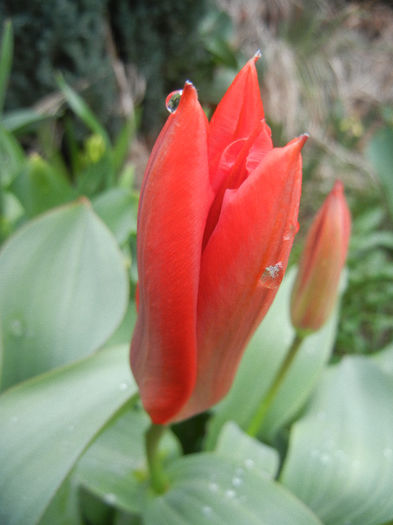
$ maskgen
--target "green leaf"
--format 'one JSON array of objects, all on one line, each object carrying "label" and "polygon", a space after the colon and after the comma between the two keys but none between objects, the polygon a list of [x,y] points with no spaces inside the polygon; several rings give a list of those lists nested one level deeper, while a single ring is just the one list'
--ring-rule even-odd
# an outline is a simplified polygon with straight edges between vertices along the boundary
[{"label": "green leaf", "polygon": [[85,448],[108,421],[137,391],[128,366],[128,345],[102,351],[81,361],[35,378],[12,389],[0,396],[0,524],[5,525],[35,525],[40,519]]},{"label": "green leaf", "polygon": [[0,115],[1,115],[3,108],[9,75],[11,70],[13,50],[13,37],[12,26],[11,21],[7,21],[3,27],[3,33],[1,42],[0,55]]},{"label": "green leaf", "polygon": [[70,475],[63,483],[53,499],[39,523],[39,525],[83,525],[79,513],[79,499],[78,488]]},{"label": "green leaf", "polygon": [[238,525],[242,524],[253,525],[321,525],[319,520],[291,494],[278,484],[253,472],[253,468],[248,464],[238,464],[211,454],[201,454],[182,458],[173,463],[167,470],[171,480],[170,489],[162,496],[151,500],[144,514],[144,525],[201,525],[201,523],[212,523],[216,525]]},{"label": "green leaf", "polygon": [[[210,423],[207,444],[208,449],[212,449],[221,427],[225,421],[234,420],[243,430],[247,428],[268,390],[293,340],[294,332],[290,322],[289,311],[290,295],[295,274],[293,268],[285,278],[270,310],[251,340],[243,357],[233,385],[228,395],[216,408],[215,415]],[[305,403],[315,386],[330,355],[335,338],[337,317],[335,312],[322,329],[305,339],[301,345],[292,365],[265,417],[261,433],[265,439],[272,440],[280,427],[292,419]]]},{"label": "green leaf", "polygon": [[[76,470],[76,475],[80,483],[86,488],[103,499],[107,503],[129,512],[141,512],[150,494],[147,479],[148,475],[145,454],[144,434],[149,425],[150,421],[146,414],[139,411],[134,411],[127,409],[117,416],[111,424],[93,443],[81,459]],[[173,435],[167,432],[161,442],[160,449],[162,458],[167,460],[179,456],[180,448]]]},{"label": "green leaf", "polygon": [[69,182],[60,171],[56,170],[37,154],[33,154],[29,159],[24,168],[15,179],[10,188],[18,198],[24,207],[28,217],[32,217],[41,213],[51,208],[69,201],[75,197],[74,192]]},{"label": "green leaf", "polygon": [[62,207],[46,214],[29,223],[18,231],[4,246],[0,254],[0,308],[4,340],[3,387],[8,387],[14,383],[92,353],[106,341],[120,322],[126,309],[128,296],[128,282],[122,256],[111,234],[95,214],[88,203],[84,201]]},{"label": "green leaf", "polygon": [[5,130],[0,126],[0,183],[2,187],[6,187],[10,183],[21,168],[25,160],[24,152],[19,144],[12,135]]},{"label": "green leaf", "polygon": [[384,372],[393,376],[393,342],[382,350],[374,354],[370,357],[374,363],[378,365]]},{"label": "green leaf", "polygon": [[393,410],[393,378],[380,370],[369,358],[347,357],[338,365],[327,371],[305,415],[293,428],[289,449],[281,478],[283,483],[310,507],[326,525],[377,525],[393,518]]},{"label": "green leaf", "polygon": [[120,245],[126,242],[131,234],[136,232],[136,225],[138,201],[138,196],[133,192],[124,188],[113,188],[101,194],[93,201],[93,206],[96,212],[112,231]]},{"label": "green leaf", "polygon": [[378,175],[384,194],[387,199],[388,208],[393,218],[393,135],[393,127],[389,126],[386,126],[375,133],[367,147],[366,154]]},{"label": "green leaf", "polygon": [[53,117],[52,115],[47,115],[40,113],[33,109],[27,108],[23,109],[20,109],[7,112],[3,117],[1,121],[2,126],[8,131],[15,134],[23,132],[31,128],[35,125]]},{"label": "green leaf", "polygon": [[236,423],[229,421],[224,425],[218,438],[217,446],[215,452],[218,456],[238,461],[247,465],[251,465],[255,466],[255,471],[263,473],[263,475],[273,479],[276,476],[279,464],[279,456],[277,451],[273,448],[251,437],[241,430]]},{"label": "green leaf", "polygon": [[130,149],[130,144],[136,128],[135,115],[126,121],[116,139],[113,149],[113,156],[114,168],[117,173],[120,170],[125,162]]},{"label": "green leaf", "polygon": [[101,136],[109,149],[110,146],[110,139],[105,129],[101,125],[93,113],[78,93],[67,84],[61,75],[58,75],[57,81],[69,105],[74,112],[92,132]]}]

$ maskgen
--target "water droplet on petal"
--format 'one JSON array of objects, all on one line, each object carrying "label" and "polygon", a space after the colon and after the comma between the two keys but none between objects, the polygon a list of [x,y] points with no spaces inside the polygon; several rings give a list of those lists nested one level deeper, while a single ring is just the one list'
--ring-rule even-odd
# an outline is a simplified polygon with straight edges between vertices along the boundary
[{"label": "water droplet on petal", "polygon": [[292,221],[289,225],[288,229],[285,232],[283,238],[284,241],[288,241],[293,239],[294,235],[295,236],[299,229],[299,223],[297,222],[293,223]]},{"label": "water droplet on petal", "polygon": [[281,262],[266,267],[261,277],[261,281],[263,285],[268,288],[273,289],[277,288],[281,282],[283,274],[283,266]]},{"label": "water droplet on petal", "polygon": [[227,491],[226,489],[225,495],[228,499],[232,499],[236,496],[236,492],[234,490],[230,489],[228,489]]},{"label": "water droplet on petal", "polygon": [[174,113],[179,105],[183,90],[179,89],[181,90],[176,90],[170,93],[167,97],[165,102],[166,108],[167,109],[169,113]]},{"label": "water droplet on petal", "polygon": [[18,417],[16,416],[12,416],[11,419],[11,423],[15,424],[16,423],[18,422]]},{"label": "water droplet on petal", "polygon": [[119,389],[122,391],[128,390],[127,389],[129,385],[125,382],[122,382],[121,384],[120,382]]}]

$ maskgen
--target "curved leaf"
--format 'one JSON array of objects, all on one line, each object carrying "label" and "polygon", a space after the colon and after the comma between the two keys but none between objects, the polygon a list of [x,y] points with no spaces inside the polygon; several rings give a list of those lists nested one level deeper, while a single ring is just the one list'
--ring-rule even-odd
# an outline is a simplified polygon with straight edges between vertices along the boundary
[{"label": "curved leaf", "polygon": [[383,372],[369,358],[347,357],[338,365],[327,371],[305,416],[295,424],[291,437],[289,450],[282,474],[282,482],[317,513],[325,525],[377,525],[393,518],[393,410],[393,378]]},{"label": "curved leaf", "polygon": [[237,464],[211,454],[201,454],[182,458],[173,463],[167,471],[171,479],[171,488],[162,496],[151,499],[144,515],[144,525],[201,525],[201,523],[211,523],[215,525],[237,525],[241,524],[254,525],[321,525],[320,521],[302,504],[291,494],[278,484],[253,472],[252,464],[248,463]]},{"label": "curved leaf", "polygon": [[277,473],[279,465],[279,456],[277,450],[251,437],[240,429],[234,422],[230,421],[224,425],[219,436],[215,453],[221,457],[246,463],[247,464],[254,464],[255,470],[270,478],[274,478]]},{"label": "curved leaf", "polygon": [[121,346],[99,352],[95,355],[84,360],[35,378],[5,392],[0,398],[0,524],[5,525],[36,525],[82,452],[88,444],[120,407],[126,403],[136,392],[136,387],[132,379],[128,363],[128,346]]},{"label": "curved leaf", "polygon": [[[102,432],[85,453],[78,464],[76,474],[78,481],[86,488],[108,503],[131,513],[141,511],[146,503],[147,498],[151,496],[148,481],[147,483],[148,474],[145,456],[145,448],[144,434],[149,425],[149,417],[141,411],[133,411],[127,410],[118,415],[109,427]],[[160,443],[160,452],[163,460],[179,456],[180,448],[173,435],[167,432]]]},{"label": "curved leaf", "polygon": [[89,354],[102,345],[120,322],[126,309],[128,293],[128,282],[122,256],[112,236],[87,203],[80,202],[57,209],[38,218],[19,230],[5,245],[0,254],[0,306],[4,343],[3,374],[3,387],[8,387],[14,383]]}]

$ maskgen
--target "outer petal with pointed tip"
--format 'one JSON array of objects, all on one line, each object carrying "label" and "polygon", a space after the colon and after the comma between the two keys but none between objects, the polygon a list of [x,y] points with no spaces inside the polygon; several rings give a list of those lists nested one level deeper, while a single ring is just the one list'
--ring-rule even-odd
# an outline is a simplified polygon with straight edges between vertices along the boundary
[{"label": "outer petal with pointed tip", "polygon": [[276,293],[286,268],[295,232],[301,189],[301,149],[307,137],[303,136],[291,141],[285,148],[276,148],[267,153],[263,160],[238,189],[227,191],[217,225],[211,236],[203,253],[198,308],[198,373],[195,388],[190,399],[175,419],[182,419],[206,409],[220,400],[229,389],[245,346],[257,325],[266,313]]},{"label": "outer petal with pointed tip", "polygon": [[194,388],[196,373],[196,329],[197,307],[202,241],[208,210],[212,200],[207,161],[207,120],[197,99],[196,91],[192,85],[186,84],[179,106],[174,114],[170,116],[154,148],[145,174],[140,203],[138,222],[139,311],[131,348],[131,366],[139,387],[143,404],[155,423],[162,423],[172,418],[186,401]]}]

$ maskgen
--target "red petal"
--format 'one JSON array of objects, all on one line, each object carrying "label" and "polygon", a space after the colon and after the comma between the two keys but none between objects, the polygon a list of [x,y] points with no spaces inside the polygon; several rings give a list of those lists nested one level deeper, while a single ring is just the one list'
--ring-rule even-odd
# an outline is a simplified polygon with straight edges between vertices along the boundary
[{"label": "red petal", "polygon": [[192,85],[186,83],[180,103],[175,113],[171,115],[154,148],[145,176],[139,212],[138,228],[139,313],[131,347],[131,366],[139,387],[143,404],[155,423],[165,423],[173,417],[189,397],[194,386],[196,371],[196,314],[203,232],[212,196],[209,180],[207,157],[207,122]]},{"label": "red petal", "polygon": [[215,197],[208,216],[204,237],[203,247],[205,247],[212,232],[216,225],[220,215],[222,203],[225,193],[229,189],[237,189],[247,177],[260,163],[268,151],[272,150],[271,132],[264,120],[258,122],[254,130],[247,139],[239,139],[228,146],[223,153],[217,170],[216,181],[220,181]]},{"label": "red petal", "polygon": [[[231,384],[246,343],[271,304],[286,268],[295,230],[301,190],[301,161],[300,150],[306,138],[302,137],[291,142],[284,148],[277,148],[269,152],[261,164],[244,182],[238,189],[229,191],[225,196],[219,221],[203,253],[198,308],[198,376],[192,396],[178,417],[183,418],[203,410],[217,402],[225,395]],[[265,280],[264,269],[280,274],[275,279]]]},{"label": "red petal", "polygon": [[258,122],[264,118],[264,114],[255,64],[258,57],[257,55],[250,60],[246,64],[237,75],[231,85],[218,105],[212,117],[209,127],[209,164],[213,189],[217,189],[221,181],[216,179],[216,172],[219,161],[224,150],[229,144],[239,139],[248,137],[254,130]]}]

